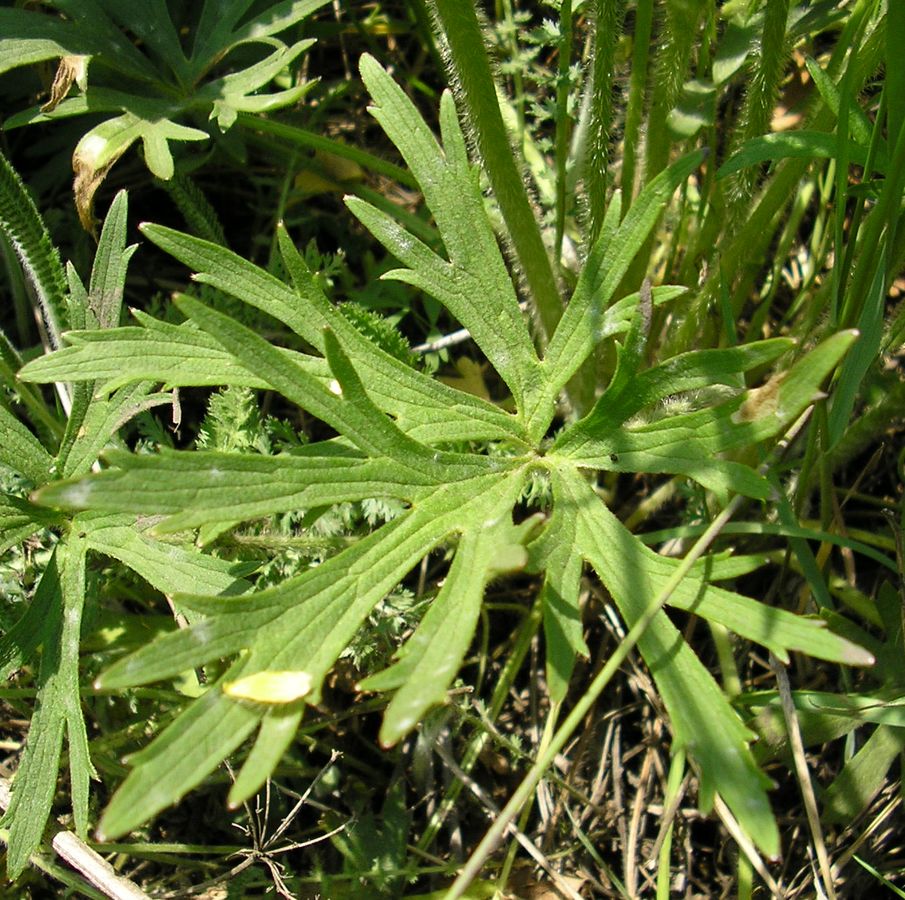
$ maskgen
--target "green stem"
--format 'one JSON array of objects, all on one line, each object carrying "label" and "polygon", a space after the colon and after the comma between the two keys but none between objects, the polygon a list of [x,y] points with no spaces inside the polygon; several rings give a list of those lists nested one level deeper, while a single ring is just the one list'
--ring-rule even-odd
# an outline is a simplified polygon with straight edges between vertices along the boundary
[{"label": "green stem", "polygon": [[623,0],[598,0],[595,4],[595,19],[590,82],[590,113],[586,155],[584,161],[584,180],[588,201],[588,218],[587,241],[589,246],[596,242],[605,213],[607,187],[608,149],[609,134],[612,123],[612,86],[616,48],[621,31],[619,26]]},{"label": "green stem", "polygon": [[568,112],[569,86],[569,73],[572,45],[572,0],[563,0],[560,12],[560,35],[558,47],[558,76],[556,94],[555,160],[556,172],[555,229],[553,258],[556,265],[560,264],[565,223],[566,201],[566,168],[569,145],[570,119]]},{"label": "green stem", "polygon": [[459,0],[435,0],[438,21],[448,44],[452,66],[464,117],[472,132],[483,167],[489,180],[537,309],[545,338],[550,339],[562,314],[562,304],[548,253],[544,245],[504,124],[482,32],[474,4]]},{"label": "green stem", "polygon": [[626,201],[624,212],[627,212],[635,195],[635,177],[636,157],[643,114],[645,88],[650,50],[653,15],[653,0],[638,0],[635,13],[635,22],[629,92],[625,123],[621,188]]},{"label": "green stem", "polygon": [[306,130],[296,126],[246,113],[239,113],[237,120],[238,124],[251,131],[270,135],[293,145],[334,155],[353,162],[374,173],[383,175],[405,186],[414,188],[418,186],[410,172],[357,148]]}]

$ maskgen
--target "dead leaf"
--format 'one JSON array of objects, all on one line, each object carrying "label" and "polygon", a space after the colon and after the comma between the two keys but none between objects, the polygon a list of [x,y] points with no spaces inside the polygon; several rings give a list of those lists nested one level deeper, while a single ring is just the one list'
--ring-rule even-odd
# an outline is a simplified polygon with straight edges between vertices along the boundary
[{"label": "dead leaf", "polygon": [[50,97],[46,103],[41,106],[41,113],[47,113],[53,111],[67,96],[74,82],[84,91],[87,85],[87,67],[90,57],[77,55],[61,57],[50,91]]}]

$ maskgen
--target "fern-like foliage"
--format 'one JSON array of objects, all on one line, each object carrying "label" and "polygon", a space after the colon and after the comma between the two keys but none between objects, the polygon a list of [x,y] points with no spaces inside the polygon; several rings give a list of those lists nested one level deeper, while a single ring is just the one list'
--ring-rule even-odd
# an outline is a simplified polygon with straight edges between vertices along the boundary
[{"label": "fern-like foliage", "polygon": [[[330,426],[340,436],[273,456],[205,451],[136,455],[108,451],[104,473],[49,484],[36,495],[40,503],[89,515],[158,516],[155,534],[219,527],[277,513],[383,497],[402,505],[401,513],[329,559],[268,589],[229,597],[190,589],[175,598],[194,624],[148,644],[102,673],[99,685],[110,691],[161,680],[224,658],[234,660],[228,671],[132,760],[133,768],[104,814],[99,831],[108,838],[124,834],[180,798],[256,732],[257,736],[228,798],[233,805],[252,795],[276,767],[308,705],[319,702],[324,678],[375,608],[435,547],[453,545],[455,551],[443,586],[390,666],[364,681],[362,689],[392,692],[379,735],[391,746],[417,727],[431,705],[443,702],[473,638],[486,584],[503,573],[525,569],[542,579],[549,684],[555,700],[563,700],[575,657],[586,652],[580,621],[579,584],[586,566],[599,578],[631,627],[673,577],[679,563],[647,549],[610,511],[596,489],[597,474],[613,470],[686,475],[724,500],[734,493],[764,500],[772,491],[765,477],[732,457],[740,450],[776,441],[807,408],[854,338],[849,331],[831,337],[761,389],[740,390],[744,373],[770,365],[792,347],[782,337],[727,349],[690,351],[647,368],[643,365],[652,306],[676,294],[669,287],[616,298],[617,288],[674,191],[699,165],[701,154],[686,155],[651,180],[623,218],[616,195],[570,299],[542,357],[538,355],[493,230],[450,94],[441,98],[439,142],[403,92],[374,60],[364,56],[360,67],[376,116],[419,182],[446,249],[442,257],[384,212],[355,198],[347,206],[401,263],[385,276],[416,285],[436,298],[466,327],[511,394],[514,413],[431,379],[377,346],[331,304],[285,232],[278,239],[290,286],[217,245],[156,225],[142,226],[146,237],[193,269],[196,278],[278,318],[317,352],[304,354],[282,350],[228,316],[190,297],[177,300],[188,322],[177,327],[140,315],[136,326],[73,333],[64,350],[25,366],[21,378],[38,382],[95,379],[95,394],[106,396],[132,382],[164,382],[167,386],[229,384],[274,390]],[[780,842],[766,793],[769,783],[751,756],[750,734],[716,682],[664,612],[659,612],[638,643],[671,719],[674,741],[698,766],[704,807],[719,793],[760,848],[775,855]],[[865,664],[870,655],[815,621],[712,585],[706,568],[694,567],[671,594],[670,602],[764,646],[782,660],[792,649],[837,662]],[[550,438],[560,394],[595,347],[618,338],[618,366],[609,384],[587,415]],[[645,420],[642,415],[672,396],[716,385],[730,386],[712,405]],[[516,525],[512,509],[539,481],[549,485],[553,506]]]}]

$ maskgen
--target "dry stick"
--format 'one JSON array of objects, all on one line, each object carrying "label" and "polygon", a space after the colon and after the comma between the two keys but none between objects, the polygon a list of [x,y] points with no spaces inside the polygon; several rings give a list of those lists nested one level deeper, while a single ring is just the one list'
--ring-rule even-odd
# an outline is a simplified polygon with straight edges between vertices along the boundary
[{"label": "dry stick", "polygon": [[[445,895],[443,900],[459,900],[479,873],[485,861],[496,848],[523,805],[529,798],[549,767],[643,635],[688,574],[747,498],[737,494],[700,536],[659,593],[629,630],[583,696],[577,703],[544,752],[533,765],[496,820],[484,836],[455,881]],[[766,471],[802,430],[813,408],[809,407],[789,430],[785,438],[779,442],[770,459],[759,468],[761,472]]]},{"label": "dry stick", "polygon": [[636,859],[642,813],[644,808],[652,761],[652,751],[649,747],[644,758],[633,805],[628,831],[628,837],[625,855],[625,863],[624,882],[629,895],[634,896],[637,891],[637,872]]},{"label": "dry stick", "polygon": [[801,790],[808,822],[817,855],[818,862],[828,900],[836,900],[832,872],[820,821],[813,785],[811,779],[796,711],[787,672],[785,668],[771,652],[770,663],[776,679],[797,776]]},{"label": "dry stick", "polygon": [[[118,874],[108,862],[75,834],[64,829],[59,829],[52,838],[51,845],[56,852],[67,864],[78,872],[90,883],[113,900],[150,900],[149,896],[130,880]],[[10,797],[9,780],[0,777],[0,807],[5,811],[9,805]]]},{"label": "dry stick", "polygon": [[673,826],[681,804],[690,782],[691,777],[690,773],[686,773],[675,794],[664,808],[660,818],[660,826],[658,834],[648,854],[648,859],[655,865],[670,828]]}]

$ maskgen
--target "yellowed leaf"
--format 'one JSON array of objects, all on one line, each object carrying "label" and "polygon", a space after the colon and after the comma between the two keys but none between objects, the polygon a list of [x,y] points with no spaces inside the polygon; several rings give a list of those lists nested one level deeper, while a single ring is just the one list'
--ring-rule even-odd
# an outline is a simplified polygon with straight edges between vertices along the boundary
[{"label": "yellowed leaf", "polygon": [[310,693],[312,685],[311,674],[303,671],[262,671],[223,685],[223,692],[229,697],[262,703],[278,705],[295,702]]}]

